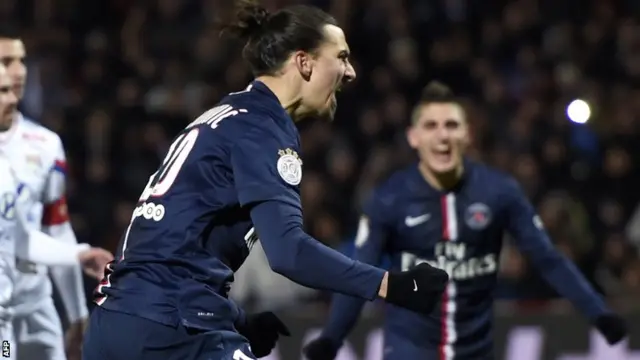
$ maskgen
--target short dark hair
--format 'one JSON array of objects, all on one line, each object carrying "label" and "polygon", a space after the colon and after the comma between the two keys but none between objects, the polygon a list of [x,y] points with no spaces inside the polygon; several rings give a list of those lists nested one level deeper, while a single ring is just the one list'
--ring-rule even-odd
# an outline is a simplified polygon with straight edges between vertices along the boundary
[{"label": "short dark hair", "polygon": [[22,36],[20,31],[18,27],[12,24],[0,21],[0,39],[7,39],[16,40],[21,38]]},{"label": "short dark hair", "polygon": [[423,88],[422,93],[420,99],[420,103],[445,103],[456,102],[458,100],[453,92],[450,87],[441,82],[437,81],[432,81]]},{"label": "short dark hair", "polygon": [[421,108],[432,104],[453,104],[461,106],[461,102],[448,85],[438,81],[430,81],[423,89],[420,97],[413,111],[411,120],[412,124],[415,124],[418,118],[418,113]]},{"label": "short dark hair", "polygon": [[269,75],[275,75],[280,69],[286,59],[294,52],[300,50],[308,52],[312,52],[318,48],[324,39],[325,35],[323,29],[325,25],[337,25],[337,21],[330,15],[318,8],[312,6],[300,5],[286,7],[274,13],[270,13],[258,4],[258,0],[236,0],[236,6],[235,19],[222,27],[223,33],[229,33],[247,42],[243,49],[243,57],[249,64],[254,76]]}]

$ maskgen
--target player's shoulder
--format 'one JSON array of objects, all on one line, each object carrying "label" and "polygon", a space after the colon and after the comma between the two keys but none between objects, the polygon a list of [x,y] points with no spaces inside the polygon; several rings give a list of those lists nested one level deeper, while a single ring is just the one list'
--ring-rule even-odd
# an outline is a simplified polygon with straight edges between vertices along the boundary
[{"label": "player's shoulder", "polygon": [[494,191],[500,194],[508,193],[518,191],[519,187],[517,180],[510,174],[500,169],[478,161],[466,158],[465,161],[465,170],[471,178],[472,186],[489,192]]},{"label": "player's shoulder", "polygon": [[227,131],[235,132],[242,137],[262,137],[266,136],[279,137],[294,137],[298,134],[295,126],[284,110],[275,96],[262,83],[253,81],[245,90],[230,93],[219,102],[217,106],[206,112],[198,119],[194,123],[205,121],[212,124],[212,128],[226,118],[233,117],[234,121],[227,124]]},{"label": "player's shoulder", "polygon": [[371,196],[372,200],[392,207],[395,204],[406,195],[410,196],[416,189],[420,187],[420,178],[417,164],[411,164],[411,165],[404,167],[390,173],[389,175],[382,179],[374,189]]},{"label": "player's shoulder", "polygon": [[380,183],[378,187],[379,191],[384,192],[388,192],[394,189],[401,189],[414,183],[416,178],[416,174],[419,172],[418,168],[418,164],[412,164],[396,170],[392,172]]},{"label": "player's shoulder", "polygon": [[21,135],[23,141],[35,144],[39,147],[46,151],[51,151],[62,146],[62,141],[58,134],[32,119],[26,116],[22,115],[22,118],[19,123],[22,128]]}]

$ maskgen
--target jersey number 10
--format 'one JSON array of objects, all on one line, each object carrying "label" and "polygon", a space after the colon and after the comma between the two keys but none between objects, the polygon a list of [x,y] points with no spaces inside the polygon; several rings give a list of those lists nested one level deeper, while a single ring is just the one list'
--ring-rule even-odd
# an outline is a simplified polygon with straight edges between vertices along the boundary
[{"label": "jersey number 10", "polygon": [[200,131],[196,128],[179,135],[173,142],[166,156],[159,168],[150,178],[139,199],[139,203],[132,215],[130,223],[125,232],[122,249],[122,259],[124,259],[124,252],[127,247],[130,231],[135,219],[140,215],[147,219],[161,220],[164,215],[164,206],[146,202],[151,197],[160,197],[167,193],[175,181],[177,176],[194,146]]},{"label": "jersey number 10", "polygon": [[150,197],[161,197],[167,193],[175,181],[177,176],[194,146],[199,134],[199,129],[195,128],[178,136],[171,145],[167,154],[159,168],[150,178],[139,199],[139,202],[144,202]]}]

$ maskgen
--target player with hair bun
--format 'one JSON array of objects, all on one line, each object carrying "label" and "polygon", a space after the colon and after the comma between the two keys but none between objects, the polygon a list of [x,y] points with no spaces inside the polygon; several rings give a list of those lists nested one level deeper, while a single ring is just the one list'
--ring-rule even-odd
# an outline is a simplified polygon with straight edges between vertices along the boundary
[{"label": "player with hair bun", "polygon": [[255,242],[260,240],[272,270],[298,283],[309,287],[334,291],[369,300],[379,297],[398,306],[422,313],[430,313],[443,290],[448,277],[445,272],[426,264],[406,272],[390,272],[352,260],[323,245],[303,231],[299,187],[302,176],[299,134],[294,123],[310,116],[332,120],[337,106],[336,92],[357,76],[349,60],[349,49],[342,30],[331,16],[313,6],[292,6],[271,14],[254,2],[240,1],[235,21],[223,28],[224,33],[236,36],[247,43],[242,53],[256,78],[245,90],[230,94],[187,126],[174,140],[161,166],[149,179],[119,246],[116,261],[108,266],[106,276],[96,290],[96,305],[85,338],[83,357],[87,360],[115,360],[254,359],[270,353],[280,335],[289,335],[286,327],[271,311],[248,316],[228,298],[234,272],[241,266]]}]

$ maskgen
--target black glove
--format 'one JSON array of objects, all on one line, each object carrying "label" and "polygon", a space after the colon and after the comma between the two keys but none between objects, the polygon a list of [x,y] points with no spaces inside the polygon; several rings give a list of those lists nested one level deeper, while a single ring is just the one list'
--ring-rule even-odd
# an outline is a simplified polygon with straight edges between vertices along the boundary
[{"label": "black glove", "polygon": [[426,263],[421,263],[411,270],[403,272],[389,272],[388,278],[386,302],[423,314],[430,314],[438,303],[442,294],[446,287],[449,278],[447,273]]},{"label": "black glove", "polygon": [[303,352],[308,360],[334,360],[340,347],[339,345],[335,344],[332,340],[328,338],[321,337],[314,340],[309,343],[303,348]]},{"label": "black glove", "polygon": [[606,314],[598,317],[595,322],[595,326],[599,331],[605,338],[610,345],[615,345],[628,335],[628,331],[627,326],[625,321],[617,315],[613,314]]},{"label": "black glove", "polygon": [[252,352],[257,358],[265,357],[270,354],[276,343],[280,335],[290,336],[290,332],[284,323],[272,312],[264,312],[248,316],[244,325],[237,327],[238,332],[247,338],[250,344]]}]

